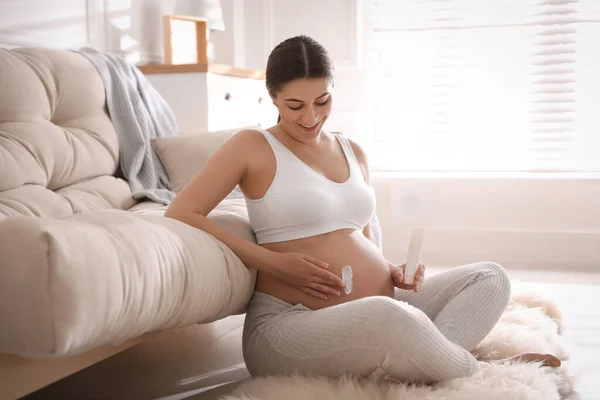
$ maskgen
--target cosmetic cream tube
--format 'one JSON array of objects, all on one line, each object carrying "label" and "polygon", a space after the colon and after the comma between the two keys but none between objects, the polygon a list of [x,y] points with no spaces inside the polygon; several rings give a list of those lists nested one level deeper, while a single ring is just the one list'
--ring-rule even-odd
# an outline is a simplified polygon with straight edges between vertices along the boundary
[{"label": "cosmetic cream tube", "polygon": [[411,230],[411,234],[405,269],[404,276],[404,283],[411,285],[414,283],[414,278],[420,263],[422,244],[423,243],[424,229],[422,228],[416,228]]}]

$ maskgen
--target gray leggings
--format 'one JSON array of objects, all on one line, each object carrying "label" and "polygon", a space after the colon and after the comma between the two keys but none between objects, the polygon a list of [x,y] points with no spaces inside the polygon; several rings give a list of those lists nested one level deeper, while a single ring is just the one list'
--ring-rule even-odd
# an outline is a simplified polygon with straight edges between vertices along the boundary
[{"label": "gray leggings", "polygon": [[384,296],[369,297],[318,310],[311,310],[301,304],[293,306],[279,299],[260,292],[255,292],[248,307],[243,334],[243,352],[247,368],[252,376],[300,374],[338,377],[344,375],[363,377],[386,375],[397,380],[428,383],[469,376],[480,370],[479,363],[470,352],[480,343],[496,324],[507,306],[510,296],[510,281],[504,269],[495,263],[482,262],[461,266],[426,278],[419,292],[396,289],[395,300]]}]

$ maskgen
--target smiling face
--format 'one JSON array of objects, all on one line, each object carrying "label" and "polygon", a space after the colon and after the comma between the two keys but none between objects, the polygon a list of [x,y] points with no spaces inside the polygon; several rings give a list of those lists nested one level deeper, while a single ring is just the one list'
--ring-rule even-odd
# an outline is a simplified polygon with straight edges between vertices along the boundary
[{"label": "smiling face", "polygon": [[279,123],[285,131],[296,139],[302,141],[314,139],[319,135],[324,124],[331,112],[332,108],[332,84],[330,79],[326,78],[300,78],[287,83],[283,86],[273,99],[275,105],[278,109],[281,120]]}]

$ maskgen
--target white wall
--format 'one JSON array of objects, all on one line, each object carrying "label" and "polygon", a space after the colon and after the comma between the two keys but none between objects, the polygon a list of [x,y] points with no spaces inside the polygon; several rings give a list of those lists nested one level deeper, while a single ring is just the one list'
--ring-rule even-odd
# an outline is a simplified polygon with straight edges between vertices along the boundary
[{"label": "white wall", "polygon": [[89,31],[88,8],[85,0],[38,1],[16,0],[0,0],[0,42],[5,45],[12,46],[21,46],[36,45],[48,47],[65,47],[70,48],[85,45],[90,39]]},{"label": "white wall", "polygon": [[497,261],[510,268],[600,271],[600,180],[593,178],[568,179],[564,177],[504,176],[494,178],[474,177],[406,176],[375,174],[373,181],[378,200],[378,216],[382,219],[385,254],[394,262],[403,262],[408,246],[409,226],[422,224],[427,228],[423,251],[425,261],[434,265],[450,266],[484,259]]},{"label": "white wall", "polygon": [[[423,259],[430,264],[449,265],[483,259],[496,260],[511,268],[536,268],[600,270],[600,181],[596,178],[569,179],[563,176],[543,179],[536,176],[487,178],[468,176],[409,176],[373,173],[373,182],[378,198],[378,213],[384,230],[384,250],[390,261],[403,262],[408,237],[407,218],[419,214],[428,224]],[[308,34],[324,44],[332,54],[337,67],[333,114],[327,128],[341,131],[367,146],[369,142],[366,113],[368,106],[368,77],[364,69],[364,55],[368,53],[368,40],[363,38],[368,26],[363,17],[369,12],[368,0],[222,0],[226,31],[213,33],[218,63],[263,70],[269,53],[279,41],[297,34]],[[86,44],[143,61],[158,61],[162,53],[160,22],[162,13],[185,13],[192,0],[0,0],[0,45],[37,45],[74,48]]]},{"label": "white wall", "polygon": [[[136,63],[159,62],[163,61],[162,14],[181,14],[194,15],[196,0],[0,0],[0,46],[6,47],[27,46],[37,46],[75,49],[85,46],[91,46],[100,50],[124,56]],[[226,31],[212,31],[211,38],[217,48],[215,62],[224,64],[241,66],[246,60],[235,60],[234,34],[243,37],[239,32],[243,27],[236,29],[235,21],[243,20],[243,15],[236,11],[235,5],[244,4],[238,0],[221,0]]]}]

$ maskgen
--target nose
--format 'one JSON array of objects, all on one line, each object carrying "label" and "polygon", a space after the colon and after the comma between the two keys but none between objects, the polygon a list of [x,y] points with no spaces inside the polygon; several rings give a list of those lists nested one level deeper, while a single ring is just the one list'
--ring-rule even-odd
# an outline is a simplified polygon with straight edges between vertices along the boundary
[{"label": "nose", "polygon": [[312,125],[318,121],[319,117],[314,106],[312,107],[306,107],[306,112],[303,114],[302,119],[304,124],[308,125]]}]

